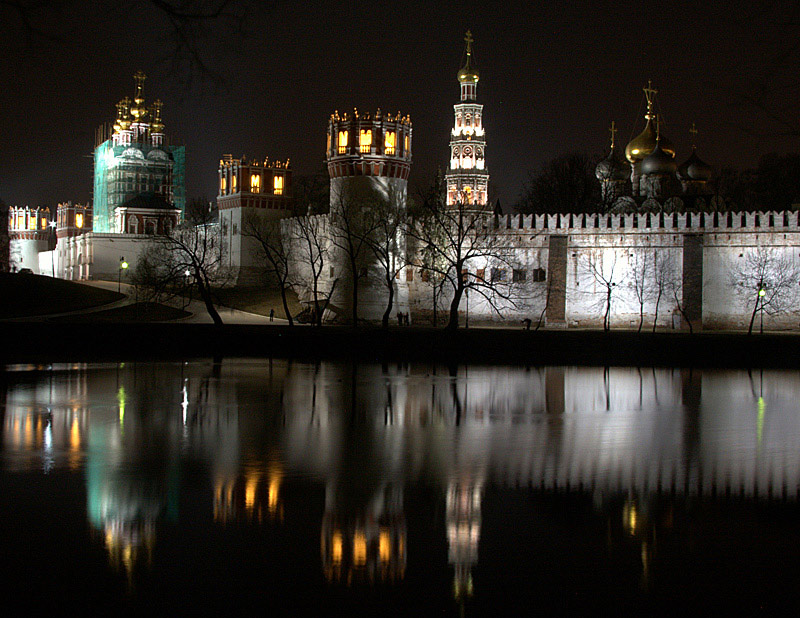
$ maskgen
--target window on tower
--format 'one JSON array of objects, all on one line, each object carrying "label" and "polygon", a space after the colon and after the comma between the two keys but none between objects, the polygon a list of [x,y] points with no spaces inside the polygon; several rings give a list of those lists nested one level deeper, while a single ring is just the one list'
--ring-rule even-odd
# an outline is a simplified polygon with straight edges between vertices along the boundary
[{"label": "window on tower", "polygon": [[387,131],[385,134],[385,145],[384,143],[385,154],[390,155],[394,155],[396,146],[396,133],[393,131]]},{"label": "window on tower", "polygon": [[231,178],[231,190],[236,193],[237,187],[237,177],[236,173],[234,173]]},{"label": "window on tower", "polygon": [[348,138],[348,131],[344,130],[345,131],[339,131],[338,136],[338,154],[344,154],[347,152]]},{"label": "window on tower", "polygon": [[83,215],[82,213],[77,213],[75,216],[75,227],[80,228],[82,228],[84,224],[84,220]]},{"label": "window on tower", "polygon": [[406,155],[410,154],[410,136],[407,134],[404,139],[404,152]]},{"label": "window on tower", "polygon": [[260,193],[260,181],[261,177],[260,174],[251,174],[251,193]]},{"label": "window on tower", "polygon": [[225,193],[227,186],[226,178],[224,175],[220,180],[220,193],[223,194]]},{"label": "window on tower", "polygon": [[360,131],[359,144],[361,153],[370,153],[372,142],[372,131],[369,129],[363,129]]},{"label": "window on tower", "polygon": [[30,230],[36,230],[37,228],[37,217],[34,215],[29,215],[29,217],[28,226]]},{"label": "window on tower", "polygon": [[284,186],[284,175],[275,175],[273,181],[274,195],[282,195]]}]

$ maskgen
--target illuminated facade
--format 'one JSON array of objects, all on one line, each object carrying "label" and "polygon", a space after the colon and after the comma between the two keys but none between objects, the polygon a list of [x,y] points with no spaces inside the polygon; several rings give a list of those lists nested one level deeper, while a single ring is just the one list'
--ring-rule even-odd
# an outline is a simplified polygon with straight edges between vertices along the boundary
[{"label": "illuminated facade", "polygon": [[472,52],[472,36],[468,30],[465,38],[466,44],[466,62],[458,73],[461,94],[460,103],[454,105],[455,123],[451,132],[450,147],[450,164],[445,178],[447,194],[445,203],[449,206],[460,204],[484,209],[488,208],[488,185],[489,175],[485,160],[486,138],[483,123],[483,105],[476,103],[479,72],[473,65]]},{"label": "illuminated facade", "polygon": [[101,233],[157,233],[164,228],[166,219],[172,227],[181,219],[185,208],[185,146],[171,144],[165,133],[162,118],[162,102],[157,100],[147,107],[144,97],[145,74],[140,71],[134,75],[136,86],[133,100],[127,97],[117,103],[117,118],[113,125],[105,124],[97,130],[94,156],[94,230]]},{"label": "illuminated facade", "polygon": [[35,274],[40,274],[39,259],[39,253],[51,250],[54,243],[54,237],[51,224],[52,216],[49,207],[21,207],[13,206],[8,208],[9,252],[9,270],[13,272],[23,269],[29,269]]},{"label": "illuminated facade", "polygon": [[220,236],[224,262],[238,284],[254,284],[263,282],[263,263],[259,257],[259,243],[246,233],[246,227],[269,219],[280,219],[291,216],[293,208],[292,187],[292,171],[288,161],[249,160],[245,157],[234,159],[229,153],[220,160],[218,172],[218,189],[217,202],[219,213]]}]

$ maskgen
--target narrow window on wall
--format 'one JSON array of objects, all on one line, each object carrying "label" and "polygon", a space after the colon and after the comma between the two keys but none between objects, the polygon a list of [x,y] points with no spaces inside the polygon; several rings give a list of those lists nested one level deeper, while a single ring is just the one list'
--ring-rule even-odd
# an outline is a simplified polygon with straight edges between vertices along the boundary
[{"label": "narrow window on wall", "polygon": [[387,131],[385,134],[385,145],[384,143],[385,154],[390,155],[394,155],[396,146],[396,133],[393,131]]},{"label": "narrow window on wall", "polygon": [[233,173],[231,180],[231,188],[233,192],[236,192],[237,188],[237,175]]},{"label": "narrow window on wall", "polygon": [[404,152],[406,155],[410,154],[410,137],[409,135],[405,135],[404,142]]},{"label": "narrow window on wall", "polygon": [[260,174],[251,174],[251,193],[260,193],[260,181],[261,177]]},{"label": "narrow window on wall", "polygon": [[275,175],[273,181],[274,195],[282,195],[284,187],[284,175]]},{"label": "narrow window on wall", "polygon": [[369,153],[371,149],[372,141],[372,131],[368,129],[362,129],[360,132],[359,144],[361,153]]},{"label": "narrow window on wall", "polygon": [[348,131],[344,130],[345,131],[339,131],[338,136],[338,154],[344,154],[347,152],[348,138]]},{"label": "narrow window on wall", "polygon": [[84,218],[83,214],[79,213],[78,212],[75,216],[75,226],[78,228],[82,228],[84,224]]}]

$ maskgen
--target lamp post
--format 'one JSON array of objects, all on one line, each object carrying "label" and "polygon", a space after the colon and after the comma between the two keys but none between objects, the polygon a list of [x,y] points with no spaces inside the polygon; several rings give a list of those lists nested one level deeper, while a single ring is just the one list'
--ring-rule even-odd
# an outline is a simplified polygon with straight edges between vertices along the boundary
[{"label": "lamp post", "polygon": [[120,262],[118,272],[118,293],[121,293],[121,277],[122,271],[128,269],[128,264],[124,257],[120,257]]},{"label": "lamp post", "polygon": [[763,334],[763,309],[764,297],[766,293],[763,283],[759,289],[758,293],[760,304],[760,334]]}]

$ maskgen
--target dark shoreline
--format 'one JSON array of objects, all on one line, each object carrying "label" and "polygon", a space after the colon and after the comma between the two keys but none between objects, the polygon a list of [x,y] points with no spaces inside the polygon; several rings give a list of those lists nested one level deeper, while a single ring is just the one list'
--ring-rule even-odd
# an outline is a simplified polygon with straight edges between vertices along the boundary
[{"label": "dark shoreline", "polygon": [[0,323],[0,363],[91,362],[141,360],[179,360],[214,357],[292,358],[299,360],[349,360],[367,362],[433,362],[449,364],[577,365],[614,366],[742,367],[800,368],[800,335],[775,333],[746,335],[742,333],[708,332],[698,333],[639,333],[628,331],[549,330],[527,331],[520,329],[477,328],[461,329],[454,333],[438,329],[393,326],[387,332],[375,327],[352,328],[338,327],[226,325],[220,328],[204,324],[157,323],[81,323],[32,321]]}]

